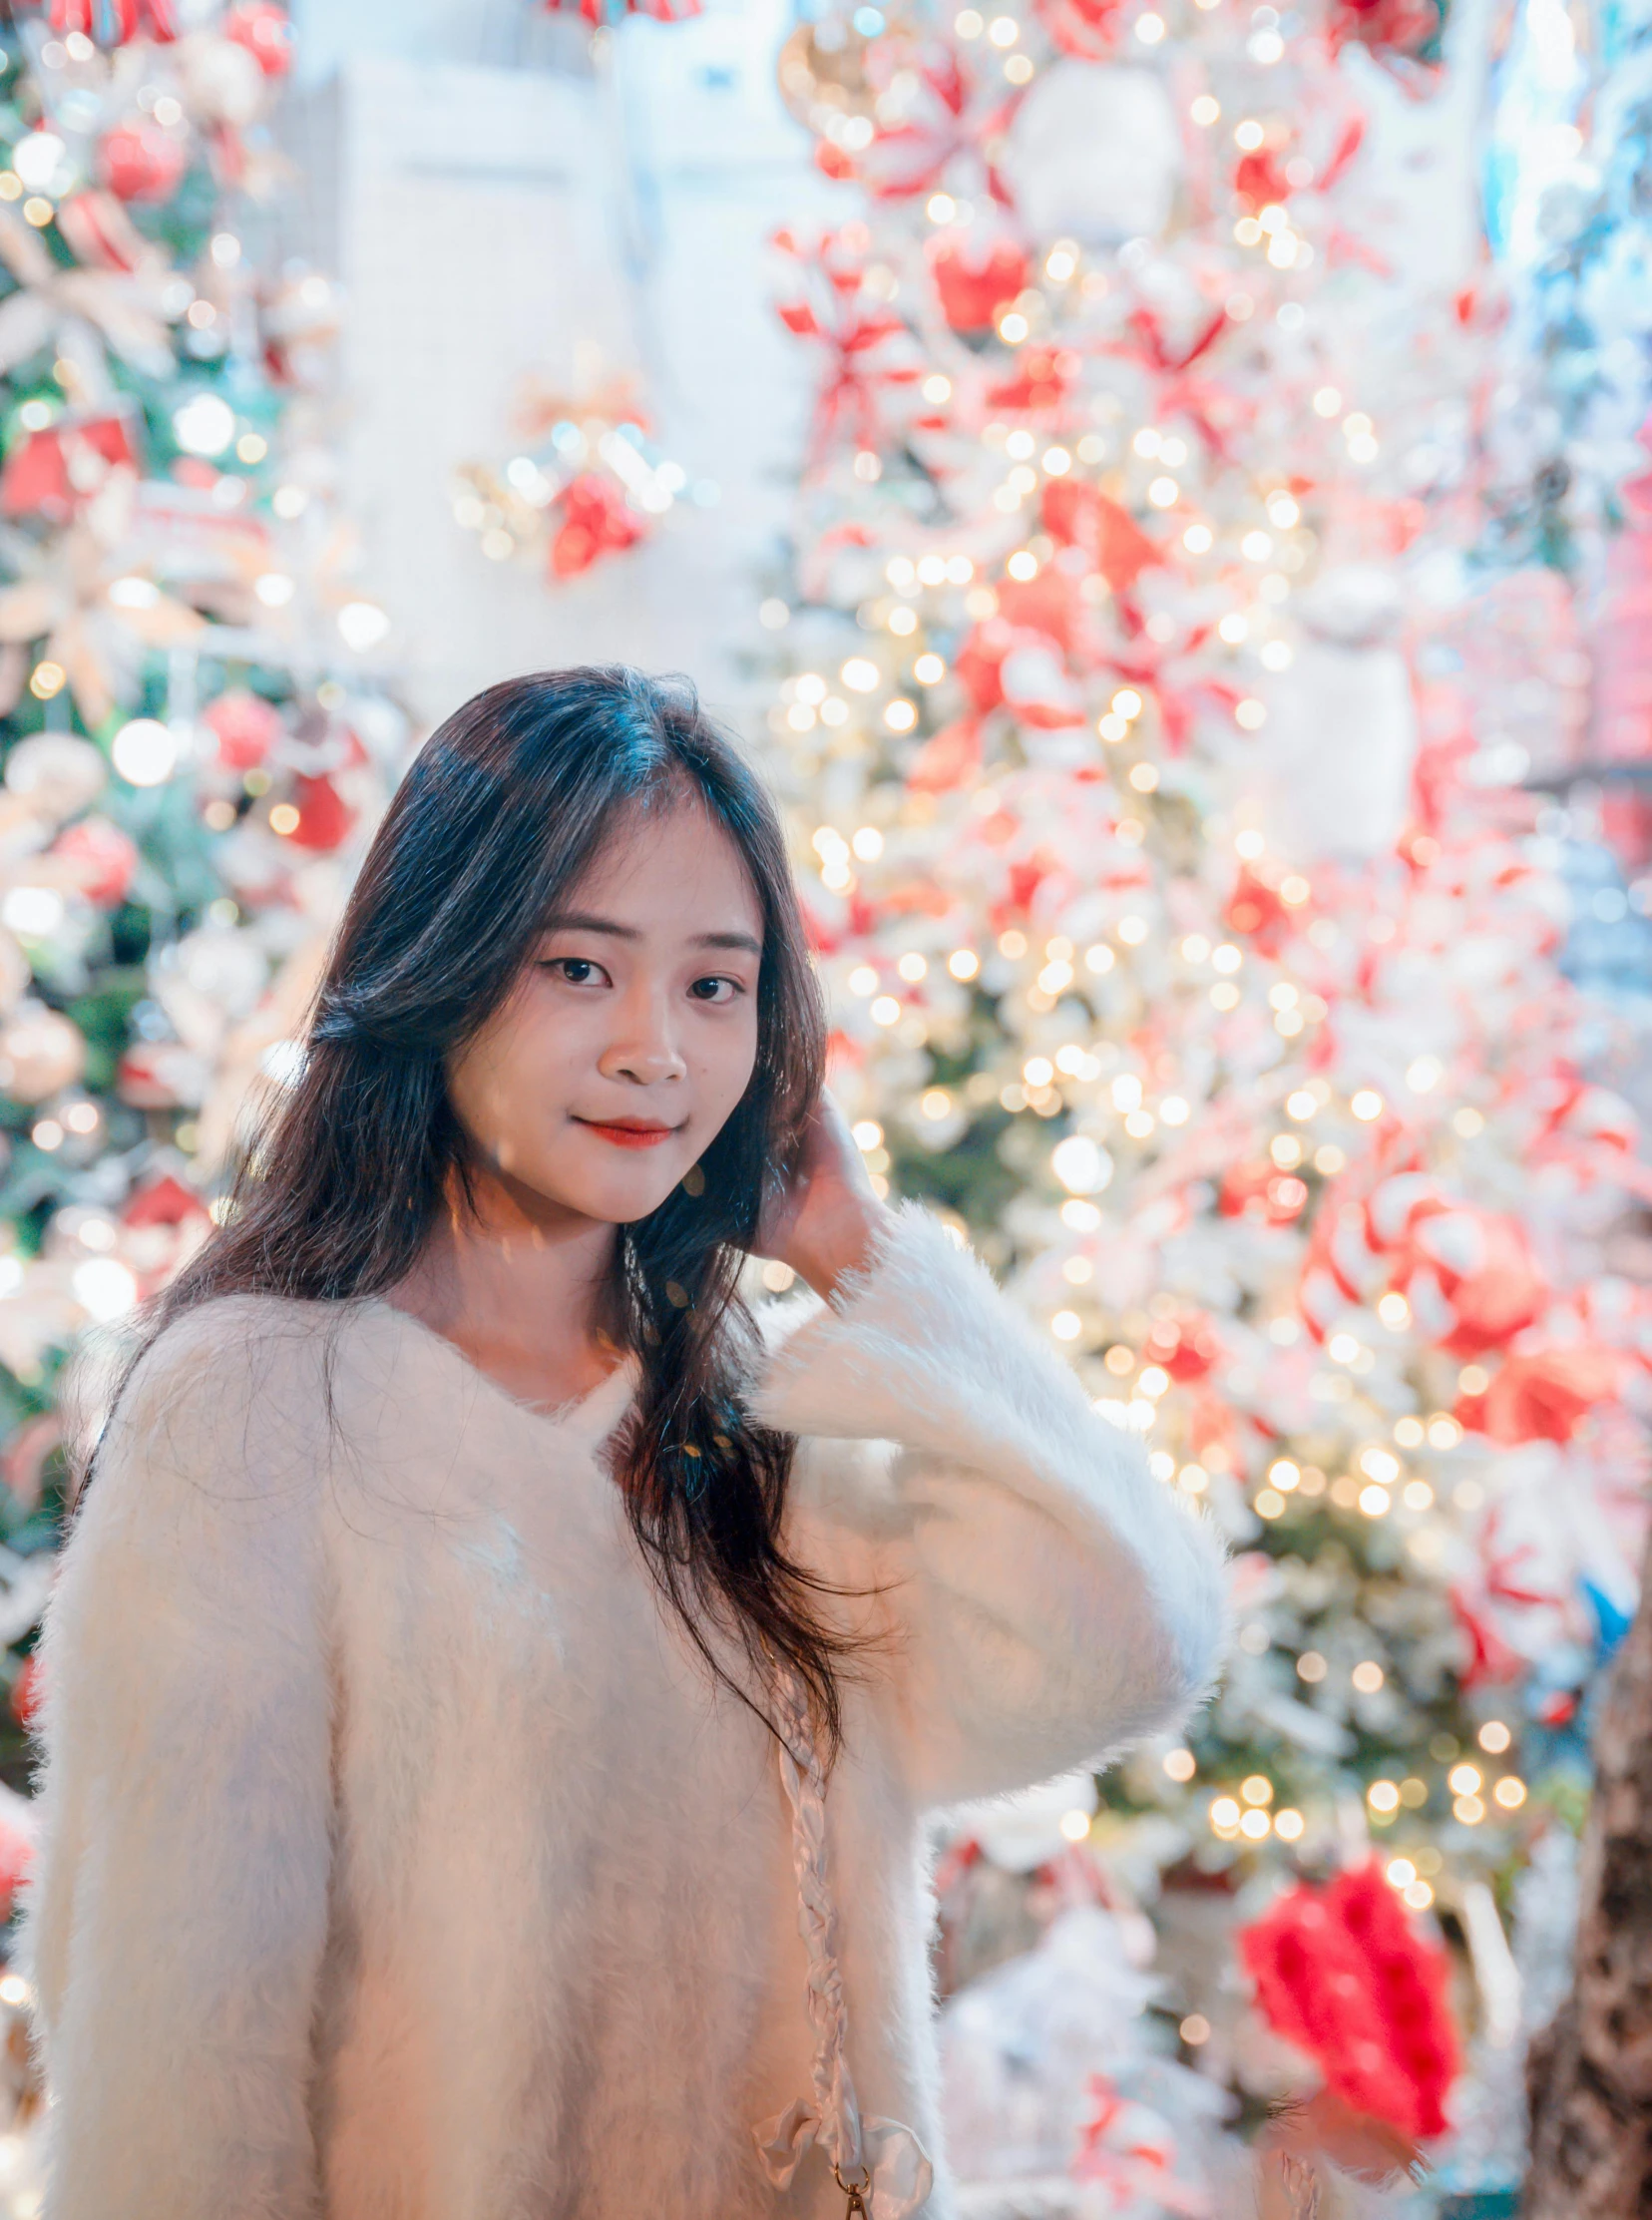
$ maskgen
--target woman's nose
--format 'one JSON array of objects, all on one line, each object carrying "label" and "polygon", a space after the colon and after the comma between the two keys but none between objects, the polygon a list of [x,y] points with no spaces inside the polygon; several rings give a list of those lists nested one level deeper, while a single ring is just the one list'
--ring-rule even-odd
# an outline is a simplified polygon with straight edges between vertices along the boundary
[{"label": "woman's nose", "polygon": [[651,1085],[684,1077],[686,1069],[683,1059],[667,1044],[638,1044],[611,1049],[600,1061],[600,1069],[606,1077],[627,1079],[637,1084]]},{"label": "woman's nose", "polygon": [[627,1080],[634,1084],[654,1085],[685,1077],[686,1066],[675,1041],[665,1013],[651,1002],[626,1013],[628,1021],[599,1059],[599,1069],[605,1077]]}]

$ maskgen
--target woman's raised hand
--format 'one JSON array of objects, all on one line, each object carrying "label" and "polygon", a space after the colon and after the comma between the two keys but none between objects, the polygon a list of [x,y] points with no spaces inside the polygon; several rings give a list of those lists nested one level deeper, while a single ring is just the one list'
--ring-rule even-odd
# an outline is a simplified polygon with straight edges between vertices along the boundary
[{"label": "woman's raised hand", "polygon": [[797,1162],[787,1181],[776,1185],[764,1203],[751,1251],[787,1264],[820,1295],[828,1297],[843,1274],[865,1265],[877,1230],[890,1214],[872,1187],[870,1176],[842,1111],[829,1090],[822,1089],[806,1127]]}]

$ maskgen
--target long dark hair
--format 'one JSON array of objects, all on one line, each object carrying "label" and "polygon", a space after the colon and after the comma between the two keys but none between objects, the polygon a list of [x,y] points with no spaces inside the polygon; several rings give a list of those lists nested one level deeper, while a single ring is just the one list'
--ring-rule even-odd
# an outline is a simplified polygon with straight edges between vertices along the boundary
[{"label": "long dark hair", "polygon": [[247,1291],[323,1301],[380,1294],[405,1277],[449,1197],[473,1201],[467,1141],[448,1100],[444,1066],[510,995],[544,925],[628,807],[697,795],[743,856],[763,913],[755,1069],[743,1098],[703,1156],[693,1194],[681,1183],[649,1216],[619,1228],[604,1317],[615,1341],[640,1358],[637,1398],[613,1451],[631,1526],[657,1583],[717,1679],[752,1704],[707,1637],[706,1617],[735,1639],[762,1680],[774,1652],[801,1676],[829,1751],[841,1738],[838,1669],[854,1645],[816,1616],[815,1598],[836,1591],[783,1553],[780,1527],[796,1440],[751,1422],[739,1394],[756,1350],[755,1326],[735,1284],[768,1183],[791,1162],[824,1073],[825,1018],[777,813],[763,783],[701,709],[691,684],[619,667],[576,667],[503,682],[467,701],[424,744],[394,796],[358,876],[316,999],[301,1068],[243,1156],[221,1226],[158,1299],[138,1354],[181,1312],[213,1296]]}]

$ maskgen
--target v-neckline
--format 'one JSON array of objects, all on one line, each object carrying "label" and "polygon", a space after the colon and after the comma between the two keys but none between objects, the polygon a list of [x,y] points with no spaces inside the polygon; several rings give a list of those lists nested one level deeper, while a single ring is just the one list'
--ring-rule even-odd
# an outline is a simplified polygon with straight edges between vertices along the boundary
[{"label": "v-neckline", "polygon": [[634,1351],[625,1353],[612,1370],[589,1391],[549,1411],[516,1395],[484,1368],[474,1362],[457,1343],[413,1313],[378,1295],[360,1299],[364,1308],[381,1311],[435,1345],[485,1393],[533,1423],[556,1432],[583,1431],[595,1408],[602,1409],[603,1399],[614,1391],[617,1380],[624,1379],[627,1391],[623,1401],[617,1404],[602,1435],[613,1432],[628,1408],[639,1367]]}]

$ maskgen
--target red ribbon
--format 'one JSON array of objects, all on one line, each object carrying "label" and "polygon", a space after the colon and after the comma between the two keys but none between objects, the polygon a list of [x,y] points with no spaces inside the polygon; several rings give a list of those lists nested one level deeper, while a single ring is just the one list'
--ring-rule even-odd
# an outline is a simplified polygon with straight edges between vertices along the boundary
[{"label": "red ribbon", "polygon": [[144,31],[163,44],[178,39],[178,23],[171,0],[52,0],[49,19],[52,30],[62,38],[77,33],[105,45],[124,45]]}]

